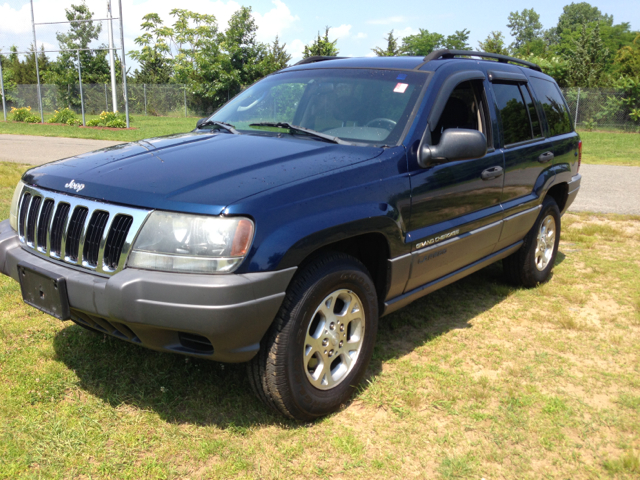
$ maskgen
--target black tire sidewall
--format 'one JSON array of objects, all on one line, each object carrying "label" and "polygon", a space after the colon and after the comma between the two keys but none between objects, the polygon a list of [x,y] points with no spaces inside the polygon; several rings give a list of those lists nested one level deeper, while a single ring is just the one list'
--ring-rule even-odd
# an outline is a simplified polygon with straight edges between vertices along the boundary
[{"label": "black tire sidewall", "polygon": [[[324,415],[336,409],[348,400],[365,373],[373,352],[377,330],[378,307],[375,287],[368,274],[356,265],[335,265],[327,270],[322,270],[322,276],[311,284],[291,311],[291,344],[287,348],[287,374],[291,397],[300,414],[313,418]],[[320,390],[313,386],[307,378],[302,355],[307,332],[313,314],[320,303],[331,293],[340,289],[348,289],[357,294],[361,301],[365,316],[365,333],[361,350],[354,368],[340,384],[329,390]]]},{"label": "black tire sidewall", "polygon": [[[540,214],[529,235],[527,254],[525,260],[526,273],[531,283],[538,284],[546,282],[550,277],[552,268],[553,269],[558,251],[561,231],[560,211],[555,201],[549,198],[545,198]],[[542,222],[549,214],[554,218],[556,231],[553,254],[546,268],[542,270],[538,269],[535,262],[535,256],[537,244],[537,236]]]}]

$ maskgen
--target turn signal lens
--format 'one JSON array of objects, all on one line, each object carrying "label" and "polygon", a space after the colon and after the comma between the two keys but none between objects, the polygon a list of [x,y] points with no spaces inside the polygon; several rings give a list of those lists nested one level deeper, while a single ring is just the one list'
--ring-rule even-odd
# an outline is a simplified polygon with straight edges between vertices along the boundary
[{"label": "turn signal lens", "polygon": [[233,257],[244,257],[247,253],[253,238],[253,222],[247,219],[241,219],[238,224],[233,240],[230,255]]},{"label": "turn signal lens", "polygon": [[582,140],[580,140],[578,144],[578,172],[579,170],[581,165],[582,153]]}]

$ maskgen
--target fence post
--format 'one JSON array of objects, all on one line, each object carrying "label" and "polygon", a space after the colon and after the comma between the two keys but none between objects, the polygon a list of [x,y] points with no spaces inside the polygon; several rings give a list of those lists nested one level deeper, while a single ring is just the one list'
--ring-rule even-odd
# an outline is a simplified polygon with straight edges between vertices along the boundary
[{"label": "fence post", "polygon": [[2,60],[0,55],[0,87],[2,99],[3,112],[4,116],[4,120],[6,123],[7,119],[6,104],[4,87],[2,69]]},{"label": "fence post", "polygon": [[125,106],[126,124],[127,128],[130,128],[129,108],[128,101],[127,85],[126,74],[126,56],[124,40],[123,21],[122,5],[122,1],[119,0],[119,9],[120,31],[122,52],[122,56],[121,63],[122,67],[123,85],[123,95],[125,102]]},{"label": "fence post", "polygon": [[80,50],[77,50],[78,58],[78,66],[79,84],[81,100],[81,107],[83,126],[86,126],[85,117],[84,101],[83,94],[83,90],[81,72],[81,67]]},{"label": "fence post", "polygon": [[574,127],[577,127],[578,117],[579,106],[580,96],[580,87],[578,87],[577,101],[576,108],[575,116]]},{"label": "fence post", "polygon": [[41,122],[44,123],[43,110],[40,81],[38,59],[38,50],[37,45],[35,25],[33,5],[33,0],[30,1],[31,7],[32,27],[34,42],[34,54],[36,70],[37,82],[37,89]]},{"label": "fence post", "polygon": [[105,100],[105,111],[109,111],[108,102],[107,88],[107,84],[105,82],[104,86]]},{"label": "fence post", "polygon": [[184,101],[185,113],[185,117],[187,117],[187,106],[186,89],[186,84],[184,84]]},{"label": "fence post", "polygon": [[145,116],[147,116],[147,99],[146,88],[146,84],[143,84],[144,102],[144,106]]}]

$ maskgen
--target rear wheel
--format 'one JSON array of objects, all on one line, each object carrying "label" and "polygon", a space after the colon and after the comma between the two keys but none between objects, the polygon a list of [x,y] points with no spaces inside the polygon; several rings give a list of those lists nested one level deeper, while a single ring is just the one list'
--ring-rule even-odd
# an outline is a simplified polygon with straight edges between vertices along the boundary
[{"label": "rear wheel", "polygon": [[547,281],[550,277],[557,253],[559,244],[561,227],[560,212],[554,198],[546,197],[543,202],[541,211],[534,225],[525,238],[522,247],[516,252],[503,260],[503,266],[506,277],[515,284],[530,288]]},{"label": "rear wheel", "polygon": [[302,269],[293,280],[279,313],[272,327],[263,340],[260,351],[248,366],[249,379],[258,397],[269,406],[291,418],[308,421],[333,412],[349,399],[365,373],[372,354],[377,330],[378,313],[376,289],[365,266],[355,258],[341,253],[331,253],[318,258]]}]

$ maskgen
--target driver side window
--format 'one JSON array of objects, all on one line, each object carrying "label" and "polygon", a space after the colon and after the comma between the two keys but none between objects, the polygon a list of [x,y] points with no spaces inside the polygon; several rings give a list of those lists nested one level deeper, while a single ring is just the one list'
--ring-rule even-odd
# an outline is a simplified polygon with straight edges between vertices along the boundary
[{"label": "driver side window", "polygon": [[490,146],[489,123],[486,119],[486,103],[482,81],[479,80],[475,81],[467,81],[458,85],[451,94],[437,124],[431,133],[432,145],[438,145],[443,132],[448,129],[468,129],[477,130],[484,134],[487,139],[488,146]]}]

